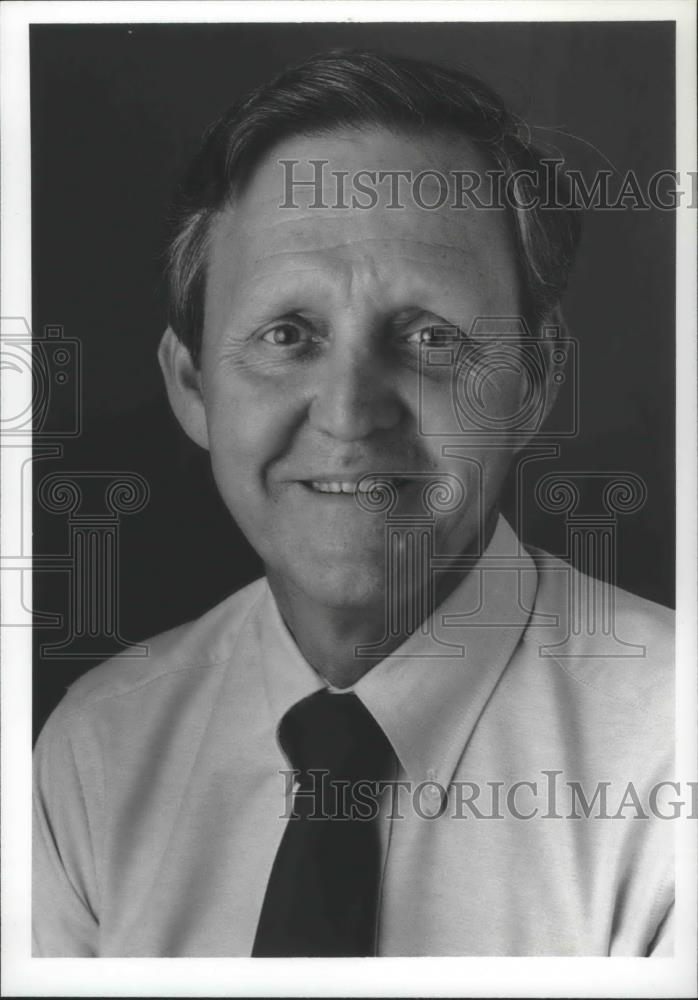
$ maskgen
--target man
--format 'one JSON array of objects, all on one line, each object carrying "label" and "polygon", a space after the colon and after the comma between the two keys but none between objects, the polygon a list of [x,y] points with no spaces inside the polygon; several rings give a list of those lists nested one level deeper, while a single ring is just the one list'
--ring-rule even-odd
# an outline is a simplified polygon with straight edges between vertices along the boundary
[{"label": "man", "polygon": [[[659,782],[671,777],[672,629],[668,611],[615,589],[602,629],[580,629],[578,611],[594,583],[554,558],[524,548],[497,508],[508,469],[551,408],[557,390],[554,327],[577,240],[577,223],[518,123],[484,85],[464,74],[409,60],[351,51],[318,56],[239,102],[208,133],[176,201],[169,271],[171,316],[159,354],[172,408],[188,436],[210,452],[214,477],[227,507],[264,561],[267,575],[200,618],[150,641],[147,663],[116,658],[81,677],[49,720],[37,747],[34,882],[36,955],[642,955],[671,953],[671,826],[641,807]],[[506,204],[469,195],[487,178],[503,181]],[[639,656],[609,653],[608,636],[631,641]]]}]

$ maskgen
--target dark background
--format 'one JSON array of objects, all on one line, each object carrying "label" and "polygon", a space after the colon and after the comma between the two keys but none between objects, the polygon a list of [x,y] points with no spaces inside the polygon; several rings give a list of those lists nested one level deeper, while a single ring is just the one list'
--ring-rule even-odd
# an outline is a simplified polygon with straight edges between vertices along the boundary
[{"label": "dark background", "polygon": [[[164,214],[172,192],[206,125],[242,93],[311,53],[337,46],[364,46],[467,66],[494,86],[532,128],[533,141],[559,151],[589,176],[611,163],[621,175],[632,169],[644,185],[653,172],[674,167],[674,40],[672,23],[466,24],[37,25],[31,28],[33,327],[36,336],[49,324],[81,342],[82,392],[80,435],[63,440],[63,458],[35,460],[34,485],[50,472],[133,471],[145,476],[152,492],[146,508],[120,521],[119,631],[126,640],[137,641],[196,616],[262,572],[258,560],[230,520],[213,487],[206,455],[186,439],[170,417],[155,356],[165,317],[160,279]],[[674,215],[654,210],[585,213],[583,245],[564,306],[572,334],[580,340],[581,434],[565,442],[551,469],[630,471],[644,478],[649,495],[641,511],[619,519],[617,582],[627,589],[671,606],[674,596]],[[36,627],[34,717],[37,731],[69,683],[100,659],[48,658],[40,654],[40,643],[61,641],[61,629]],[[65,553],[69,548],[67,516],[48,512],[37,502],[34,526],[34,556]],[[554,552],[565,552],[564,520],[526,504],[523,538]],[[67,572],[35,572],[34,609],[66,614],[70,582]]]}]

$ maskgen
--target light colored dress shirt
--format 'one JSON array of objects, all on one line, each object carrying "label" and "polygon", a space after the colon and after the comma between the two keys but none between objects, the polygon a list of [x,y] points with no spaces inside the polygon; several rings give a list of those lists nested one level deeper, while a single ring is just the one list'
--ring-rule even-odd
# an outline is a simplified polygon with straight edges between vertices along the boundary
[{"label": "light colored dress shirt", "polygon": [[[614,624],[579,613],[592,605],[595,583],[546,553],[525,549],[502,517],[483,558],[420,630],[352,687],[387,734],[396,755],[399,782],[381,800],[383,863],[378,922],[378,955],[671,955],[672,827],[665,799],[651,791],[673,771],[673,614],[661,607],[616,589]],[[86,673],[71,688],[43,729],[35,753],[34,954],[49,956],[249,956],[269,875],[287,820],[287,762],[277,743],[277,727],[286,709],[325,684],[304,659],[284,625],[266,581],[260,579],[201,617],[150,641],[147,660],[118,657]]]}]

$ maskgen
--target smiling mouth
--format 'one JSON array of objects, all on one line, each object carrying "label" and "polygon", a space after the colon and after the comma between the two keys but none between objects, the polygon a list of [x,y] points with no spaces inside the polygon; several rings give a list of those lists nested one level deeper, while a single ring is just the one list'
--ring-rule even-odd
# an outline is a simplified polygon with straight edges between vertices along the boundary
[{"label": "smiling mouth", "polygon": [[358,493],[366,494],[379,487],[381,482],[388,480],[397,488],[407,485],[411,480],[403,477],[394,477],[377,475],[373,477],[367,476],[357,480],[348,481],[336,480],[303,480],[299,482],[310,492],[327,495],[342,496],[354,496]]}]

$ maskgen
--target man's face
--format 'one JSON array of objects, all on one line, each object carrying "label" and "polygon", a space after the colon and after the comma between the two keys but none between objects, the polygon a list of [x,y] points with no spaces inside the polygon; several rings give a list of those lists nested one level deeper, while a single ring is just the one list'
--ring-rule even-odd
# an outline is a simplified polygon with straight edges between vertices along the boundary
[{"label": "man's face", "polygon": [[[201,384],[214,476],[229,510],[264,561],[271,580],[331,607],[369,606],[385,597],[385,512],[368,512],[352,492],[363,475],[374,474],[394,481],[400,515],[423,515],[423,473],[455,475],[464,487],[464,503],[435,519],[436,550],[442,554],[458,554],[475,538],[481,518],[496,500],[511,457],[511,448],[467,449],[457,456],[442,454],[454,425],[452,370],[441,366],[423,374],[420,398],[419,345],[434,337],[449,347],[449,335],[430,333],[431,328],[445,326],[468,333],[476,316],[518,316],[519,290],[512,240],[504,212],[451,209],[425,210],[413,202],[409,183],[401,192],[402,208],[392,208],[389,185],[376,185],[379,201],[375,208],[312,208],[313,190],[295,191],[296,208],[280,208],[286,197],[283,160],[297,160],[294,177],[313,177],[308,160],[326,159],[324,204],[337,204],[333,170],[348,174],[345,203],[352,197],[351,177],[360,170],[422,170],[485,169],[485,163],[463,140],[400,136],[384,131],[342,131],[329,136],[292,138],[278,145],[260,165],[244,195],[215,221],[211,235],[201,362]],[[514,412],[522,389],[518,375],[506,371],[487,379],[484,402],[491,416]],[[438,188],[425,182],[421,192],[425,202],[435,202]]]}]

